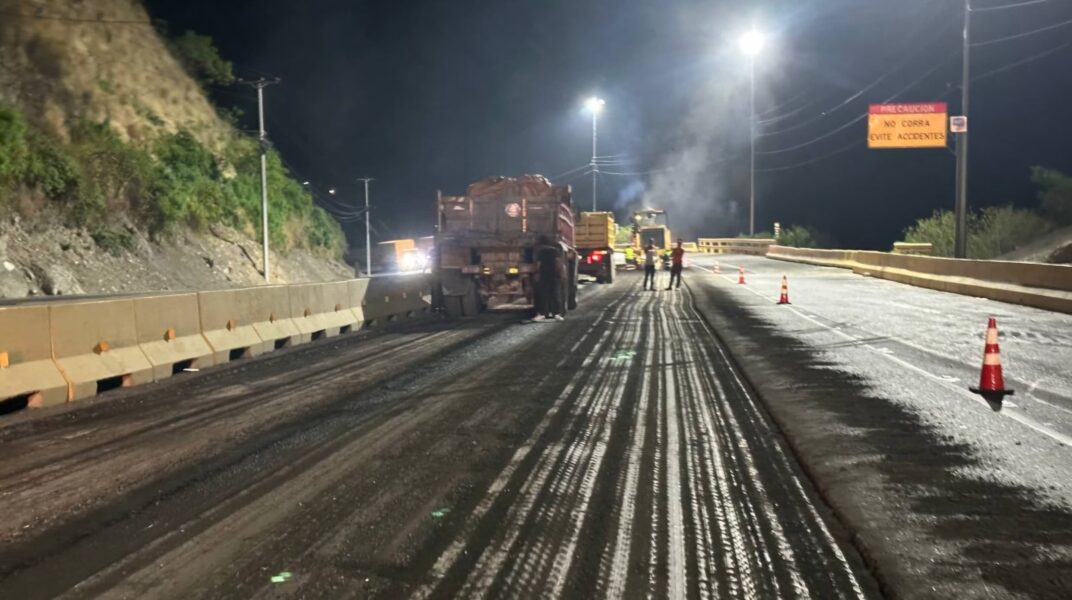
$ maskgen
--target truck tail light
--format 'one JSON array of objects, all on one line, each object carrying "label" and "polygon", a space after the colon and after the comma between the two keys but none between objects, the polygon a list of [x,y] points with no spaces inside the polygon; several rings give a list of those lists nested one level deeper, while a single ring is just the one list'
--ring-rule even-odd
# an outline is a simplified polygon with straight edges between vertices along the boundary
[{"label": "truck tail light", "polygon": [[606,252],[602,250],[595,250],[588,254],[586,258],[586,264],[597,264],[602,262],[606,254]]}]

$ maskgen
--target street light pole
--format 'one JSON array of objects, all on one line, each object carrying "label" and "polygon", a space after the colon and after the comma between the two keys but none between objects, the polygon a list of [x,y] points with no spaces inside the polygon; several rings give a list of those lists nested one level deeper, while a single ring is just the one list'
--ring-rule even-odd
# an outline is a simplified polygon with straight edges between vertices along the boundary
[{"label": "street light pole", "polygon": [[755,148],[756,134],[755,111],[755,54],[750,55],[750,112],[749,116],[750,134],[750,157],[749,180],[750,204],[750,221],[749,235],[754,237],[755,231]]},{"label": "street light pole", "polygon": [[365,225],[366,251],[366,275],[371,277],[372,273],[371,268],[371,258],[370,225],[371,217],[369,199],[369,183],[375,179],[365,177],[358,180],[364,182],[365,202],[365,211],[366,221]]},{"label": "street light pole", "polygon": [[[968,167],[968,131],[956,134],[956,189],[954,257],[959,258],[967,258],[967,207]],[[969,111],[970,89],[970,66],[971,0],[965,0],[963,36],[962,90],[961,115],[967,118]]]},{"label": "street light pole", "polygon": [[268,212],[268,201],[266,155],[268,144],[264,118],[264,108],[263,91],[266,86],[281,82],[279,78],[271,80],[262,78],[254,81],[245,81],[239,80],[239,83],[244,83],[255,87],[257,92],[259,130],[258,138],[260,151],[261,187],[261,204],[262,244],[262,260],[263,276],[266,283],[270,282],[269,245]]},{"label": "street light pole", "polygon": [[749,161],[749,235],[755,235],[755,151],[757,123],[755,117],[755,69],[756,57],[762,50],[765,43],[764,35],[753,28],[742,35],[739,41],[741,50],[749,59],[749,142],[750,146]]},{"label": "street light pole", "polygon": [[594,213],[597,209],[598,166],[597,159],[597,127],[598,111],[594,110],[592,112],[592,156],[591,160],[592,174],[592,210]]},{"label": "street light pole", "polygon": [[597,195],[598,177],[599,171],[597,157],[597,122],[598,116],[605,105],[605,101],[598,97],[593,96],[586,101],[585,108],[592,114],[592,155],[590,165],[592,172],[592,210],[594,213],[597,209]]}]

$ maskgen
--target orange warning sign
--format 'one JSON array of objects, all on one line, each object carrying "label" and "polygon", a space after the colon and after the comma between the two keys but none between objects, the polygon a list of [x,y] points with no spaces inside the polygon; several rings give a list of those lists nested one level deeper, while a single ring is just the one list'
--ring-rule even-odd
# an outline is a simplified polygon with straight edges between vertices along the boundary
[{"label": "orange warning sign", "polygon": [[868,144],[869,148],[926,148],[946,146],[948,114],[947,103],[919,103],[915,104],[872,104],[869,111]]}]

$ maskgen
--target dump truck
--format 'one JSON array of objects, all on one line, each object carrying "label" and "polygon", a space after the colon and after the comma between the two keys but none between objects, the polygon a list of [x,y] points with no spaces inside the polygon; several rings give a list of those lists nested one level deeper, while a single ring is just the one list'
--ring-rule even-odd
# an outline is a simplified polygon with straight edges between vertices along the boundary
[{"label": "dump truck", "polygon": [[614,246],[616,227],[613,212],[582,212],[576,226],[575,240],[579,262],[578,267],[579,273],[596,277],[597,283],[613,283],[615,273],[615,251]]},{"label": "dump truck", "polygon": [[560,303],[568,310],[576,307],[578,262],[575,241],[575,227],[570,186],[553,186],[548,179],[538,174],[518,177],[490,177],[471,184],[464,196],[447,196],[437,192],[437,217],[433,263],[433,303],[437,309],[452,317],[474,315],[489,307],[533,305],[537,272],[536,255],[542,236],[558,251],[563,267],[559,273]]},{"label": "dump truck", "polygon": [[373,247],[372,267],[375,273],[394,273],[412,270],[412,256],[416,252],[414,239],[400,239],[380,242]]}]

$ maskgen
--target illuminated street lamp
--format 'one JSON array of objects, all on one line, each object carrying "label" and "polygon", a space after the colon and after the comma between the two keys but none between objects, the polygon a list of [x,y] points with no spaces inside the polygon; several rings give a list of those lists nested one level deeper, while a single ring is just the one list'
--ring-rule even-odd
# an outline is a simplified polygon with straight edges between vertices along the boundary
[{"label": "illuminated street lamp", "polygon": [[597,152],[597,120],[598,116],[602,111],[606,103],[603,99],[594,96],[585,101],[585,109],[592,114],[592,156],[590,165],[592,169],[592,210],[596,212],[597,204],[597,179],[598,175]]},{"label": "illuminated street lamp", "polygon": [[749,115],[750,133],[750,167],[749,172],[750,221],[749,230],[750,235],[755,235],[755,146],[756,134],[755,111],[755,58],[762,51],[766,40],[764,35],[753,28],[742,35],[739,40],[740,50],[749,58],[750,68],[750,111]]}]

